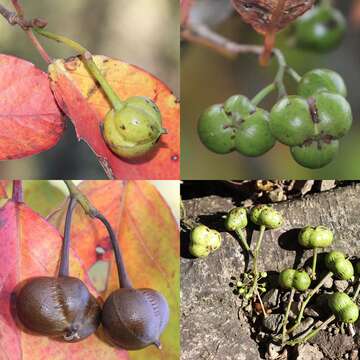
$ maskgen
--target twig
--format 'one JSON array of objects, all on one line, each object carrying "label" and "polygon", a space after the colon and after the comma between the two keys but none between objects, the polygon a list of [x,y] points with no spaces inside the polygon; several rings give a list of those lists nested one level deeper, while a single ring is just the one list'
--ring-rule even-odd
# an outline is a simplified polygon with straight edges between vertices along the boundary
[{"label": "twig", "polygon": [[64,180],[65,183],[69,191],[71,198],[74,198],[82,207],[87,215],[93,218],[96,218],[102,222],[106,228],[109,234],[110,240],[114,251],[116,262],[118,269],[119,281],[122,288],[132,288],[131,282],[126,271],[125,266],[119,246],[117,238],[113,229],[111,225],[108,221],[103,214],[102,214],[92,205],[88,199],[78,188],[71,180]]},{"label": "twig", "polygon": [[22,180],[13,180],[13,181],[12,200],[17,203],[19,203],[23,202],[23,193],[22,184]]},{"label": "twig", "polygon": [[17,12],[13,12],[5,8],[4,6],[0,4],[0,14],[7,20],[10,25],[19,25],[26,33],[30,40],[46,63],[50,64],[52,62],[50,57],[34,35],[31,28],[43,28],[47,25],[47,21],[43,19],[39,18],[35,18],[30,20],[24,19],[24,12],[20,4],[17,0],[12,0],[13,5]]}]

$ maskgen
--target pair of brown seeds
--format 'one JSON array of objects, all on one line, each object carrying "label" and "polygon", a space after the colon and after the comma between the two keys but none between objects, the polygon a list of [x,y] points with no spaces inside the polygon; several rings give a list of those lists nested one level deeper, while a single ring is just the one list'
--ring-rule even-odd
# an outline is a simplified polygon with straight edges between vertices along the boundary
[{"label": "pair of brown seeds", "polygon": [[69,276],[69,237],[72,212],[76,204],[76,200],[70,200],[65,226],[64,243],[61,258],[58,277],[37,277],[28,280],[18,293],[16,297],[16,313],[23,326],[29,330],[39,334],[63,339],[68,342],[81,341],[95,332],[101,323],[112,342],[123,349],[132,350],[141,349],[152,344],[160,347],[160,336],[169,319],[169,309],[166,300],[159,292],[149,288],[134,289],[127,275],[117,241],[109,223],[100,213],[95,216],[107,227],[114,250],[119,276],[120,288],[111,293],[104,303],[102,310],[96,299],[89,291],[86,286],[80,279]]}]

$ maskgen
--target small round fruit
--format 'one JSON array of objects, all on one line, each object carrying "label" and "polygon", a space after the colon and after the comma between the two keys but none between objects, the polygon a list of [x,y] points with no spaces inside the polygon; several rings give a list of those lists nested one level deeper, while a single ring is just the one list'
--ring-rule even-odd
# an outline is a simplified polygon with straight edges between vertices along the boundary
[{"label": "small round fruit", "polygon": [[314,95],[314,103],[317,110],[318,121],[318,131],[333,138],[338,139],[346,134],[350,130],[352,123],[352,113],[350,105],[343,96],[326,92],[322,92]]},{"label": "small round fruit", "polygon": [[270,114],[270,123],[269,123],[271,132],[276,139],[282,143],[291,146],[300,145],[315,135],[314,123],[309,109],[309,104],[305,98],[298,96],[288,96],[279,100],[273,107]]},{"label": "small round fruit", "polygon": [[328,304],[334,315],[341,321],[347,323],[352,323],[356,322],[359,316],[359,308],[351,299],[346,293],[341,292],[337,292],[330,295],[328,299]]},{"label": "small round fruit", "polygon": [[200,117],[198,123],[198,132],[201,142],[210,150],[219,154],[226,154],[232,152],[235,147],[235,142],[236,130],[231,117],[226,114],[223,105],[213,105],[204,111]]},{"label": "small round fruit", "polygon": [[121,157],[130,159],[142,156],[151,150],[159,139],[162,134],[166,132],[162,127],[161,113],[155,103],[148,98],[144,97],[131,97],[125,101],[124,106],[120,111],[110,110],[105,117],[103,125],[103,136],[106,143],[114,153]]},{"label": "small round fruit", "polygon": [[347,280],[351,279],[354,275],[354,268],[352,264],[349,260],[345,258],[345,256],[342,252],[338,251],[332,251],[326,255],[325,258],[325,263],[326,267],[336,275],[339,279],[343,280]]},{"label": "small round fruit", "polygon": [[329,142],[319,140],[306,143],[301,146],[295,146],[291,147],[291,152],[292,156],[297,163],[307,168],[313,169],[317,169],[325,166],[331,162],[337,154],[339,147],[339,140],[333,140]]},{"label": "small round fruit", "polygon": [[192,230],[191,235],[189,247],[189,251],[193,256],[198,257],[206,257],[212,252],[216,251],[221,245],[222,239],[221,235],[218,231],[211,229],[204,225],[198,225]]},{"label": "small round fruit", "polygon": [[265,209],[269,209],[270,207],[266,205],[258,205],[254,207],[251,210],[250,214],[250,218],[253,223],[257,225],[261,225],[259,219],[261,212]]},{"label": "small round fruit", "polygon": [[323,248],[328,247],[332,244],[333,240],[333,234],[331,230],[324,226],[310,227],[312,226],[307,226],[301,230],[298,237],[298,241],[301,246],[308,248]]},{"label": "small round fruit", "polygon": [[248,222],[247,219],[247,213],[246,209],[241,207],[237,207],[237,208],[232,209],[228,214],[225,221],[225,226],[227,230],[232,231],[233,231],[237,229],[242,229],[246,227]]},{"label": "small round fruit", "polygon": [[306,73],[301,79],[298,86],[298,94],[306,98],[312,96],[317,93],[322,92],[328,92],[338,94],[344,97],[348,96],[346,86],[342,77],[337,73],[331,70],[327,69],[315,69]]},{"label": "small round fruit", "polygon": [[272,208],[266,208],[268,209],[263,209],[260,214],[258,222],[262,225],[269,229],[275,229],[280,228],[283,222],[283,218],[281,214],[279,212]]},{"label": "small round fruit", "polygon": [[262,155],[271,149],[275,144],[276,140],[271,133],[269,125],[269,115],[266,111],[259,109],[252,114],[245,117],[241,123],[238,129],[235,140],[235,146],[237,151],[246,156],[254,157]]},{"label": "small round fruit", "polygon": [[295,288],[299,291],[304,291],[308,289],[311,283],[311,280],[308,274],[304,271],[300,271],[292,269],[287,269],[282,271],[279,275],[279,283],[282,288],[289,289]]},{"label": "small round fruit", "polygon": [[225,113],[232,116],[235,121],[238,121],[243,119],[243,118],[256,111],[255,107],[248,98],[242,95],[233,95],[225,101],[224,106]]},{"label": "small round fruit", "polygon": [[318,51],[328,51],[338,46],[342,39],[346,29],[346,21],[341,12],[334,8],[329,6],[317,6],[306,13],[296,21],[296,35],[297,43],[302,47]]}]

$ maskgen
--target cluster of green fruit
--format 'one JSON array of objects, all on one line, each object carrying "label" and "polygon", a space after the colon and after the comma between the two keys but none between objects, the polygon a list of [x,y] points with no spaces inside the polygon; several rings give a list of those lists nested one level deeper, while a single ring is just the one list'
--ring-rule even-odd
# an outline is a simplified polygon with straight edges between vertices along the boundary
[{"label": "cluster of green fruit", "polygon": [[347,92],[345,84],[340,75],[333,71],[325,69],[315,69],[305,74],[298,84],[297,95],[286,96],[280,99],[273,107],[270,114],[264,110],[255,107],[250,100],[241,95],[232,96],[222,105],[214,105],[207,109],[201,116],[198,123],[198,133],[203,144],[209,149],[216,153],[225,154],[235,150],[247,156],[260,156],[272,148],[276,140],[290,147],[291,153],[296,162],[305,167],[313,169],[320,168],[328,164],[334,157],[338,151],[339,145],[338,139],[342,137],[350,130],[352,123],[352,114],[350,105],[345,99]]},{"label": "cluster of green fruit", "polygon": [[[355,275],[360,282],[360,261],[356,263],[355,270],[351,261],[341,251],[331,251],[325,255],[325,265],[328,272],[307,295],[303,301],[298,315],[291,329],[287,329],[288,316],[295,291],[305,292],[311,287],[312,280],[316,280],[317,251],[330,246],[333,242],[334,236],[332,231],[326,227],[321,225],[315,227],[307,226],[301,229],[298,236],[298,243],[303,247],[313,250],[311,277],[306,271],[291,268],[283,270],[279,275],[278,281],[281,288],[291,290],[290,298],[284,318],[282,329],[282,341],[284,345],[287,336],[300,325],[306,306],[310,300],[319,290],[329,278],[334,277],[341,280],[354,281]],[[225,216],[225,228],[229,231],[234,231],[238,236],[245,250],[252,255],[254,265],[252,271],[244,273],[235,283],[235,293],[247,301],[257,297],[262,305],[260,294],[267,292],[266,281],[259,282],[267,277],[267,271],[259,272],[256,263],[260,248],[263,235],[266,229],[276,229],[282,226],[283,218],[278,211],[266,205],[259,205],[252,208],[249,217],[252,222],[260,227],[260,234],[254,250],[250,249],[244,230],[248,224],[248,214],[245,208],[238,207],[233,209]],[[328,295],[328,306],[335,318],[344,323],[351,324],[357,321],[359,317],[359,308],[355,300],[358,295],[360,288],[359,284],[354,296],[350,297],[347,292],[335,292]],[[196,257],[206,257],[221,246],[222,238],[220,233],[203,225],[198,225],[192,230],[189,248],[190,253]],[[315,335],[318,329],[314,328],[311,333]],[[292,345],[291,340],[287,344]]]},{"label": "cluster of green fruit", "polygon": [[346,20],[340,11],[329,4],[324,3],[316,6],[307,12],[295,22],[295,35],[298,46],[304,48],[313,50],[319,52],[326,52],[338,46],[344,35],[346,28]]}]

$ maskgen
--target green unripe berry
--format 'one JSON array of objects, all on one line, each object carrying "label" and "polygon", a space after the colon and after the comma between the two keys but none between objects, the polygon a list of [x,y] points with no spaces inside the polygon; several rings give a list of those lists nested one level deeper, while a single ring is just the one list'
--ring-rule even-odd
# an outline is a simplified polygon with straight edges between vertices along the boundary
[{"label": "green unripe berry", "polygon": [[263,209],[260,214],[259,219],[259,223],[269,229],[275,229],[280,228],[283,222],[283,218],[281,214],[279,212],[272,208],[267,208],[269,209]]},{"label": "green unripe berry", "polygon": [[250,214],[250,218],[253,223],[257,225],[261,225],[259,221],[259,219],[261,212],[265,209],[269,209],[270,207],[266,205],[258,205],[254,207],[251,210]]},{"label": "green unripe berry", "polygon": [[279,100],[273,107],[270,113],[270,130],[275,138],[282,143],[290,146],[301,145],[307,140],[315,136],[314,121],[313,123],[309,108],[309,104],[305,98],[298,96],[288,96]]},{"label": "green unripe berry", "polygon": [[343,37],[346,29],[346,21],[341,12],[334,8],[329,6],[316,6],[297,20],[296,25],[296,37],[298,44],[302,47],[318,51],[327,51],[337,46]]},{"label": "green unripe berry", "polygon": [[267,272],[260,272],[260,275],[262,278],[266,278],[267,276]]},{"label": "green unripe berry", "polygon": [[227,115],[222,105],[213,105],[204,111],[201,115],[198,122],[198,134],[203,144],[210,150],[219,154],[227,154],[234,150],[235,146],[236,127],[233,124],[232,117]]},{"label": "green unripe berry", "polygon": [[235,121],[239,121],[243,119],[245,117],[254,112],[255,112],[256,108],[255,107],[248,98],[242,95],[233,95],[225,101],[224,105],[224,109],[226,113],[227,114],[231,116],[232,116]]},{"label": "green unripe berry", "polygon": [[216,251],[221,245],[222,239],[221,235],[218,231],[211,229],[204,225],[198,225],[193,229],[191,233],[191,237],[189,247],[189,251],[193,256],[198,257],[206,257],[212,252]]},{"label": "green unripe berry", "polygon": [[350,129],[352,125],[352,113],[350,105],[344,97],[340,95],[327,92],[322,92],[314,95],[314,106],[316,110],[318,119],[314,119],[317,123],[319,133],[322,133],[333,138],[338,139],[344,136]]},{"label": "green unripe berry", "polygon": [[338,251],[332,251],[325,255],[325,264],[327,268],[331,271],[339,278],[343,280],[347,280],[351,279],[354,275],[354,269],[352,264],[349,260],[345,258],[345,256],[342,252]]},{"label": "green unripe berry", "polygon": [[339,140],[333,140],[329,142],[325,142],[321,140],[308,142],[300,146],[294,146],[290,148],[291,154],[294,160],[299,164],[307,168],[314,169],[322,168],[330,163],[334,159],[338,152],[339,148]]},{"label": "green unripe berry", "polygon": [[333,241],[333,234],[331,230],[324,226],[310,227],[312,226],[307,226],[301,230],[298,237],[298,243],[302,246],[308,248],[323,248],[327,247],[331,245]]},{"label": "green unripe berry", "polygon": [[225,226],[227,230],[232,231],[239,229],[242,229],[246,227],[248,222],[247,219],[247,212],[245,208],[238,207],[233,209],[232,209],[228,214],[225,220]]},{"label": "green unripe berry", "polygon": [[238,291],[240,295],[241,295],[245,294],[246,290],[245,288],[240,288]]},{"label": "green unripe berry", "polygon": [[142,156],[151,150],[159,139],[162,134],[166,132],[162,127],[162,122],[160,110],[152,100],[146,97],[131,97],[124,102],[124,107],[120,110],[110,110],[105,117],[103,125],[103,136],[106,143],[111,149],[115,153],[119,156],[125,158],[134,158]]},{"label": "green unripe berry", "polygon": [[331,70],[327,69],[315,69],[306,73],[301,79],[298,86],[298,94],[306,98],[310,97],[317,93],[322,92],[326,92],[338,94],[344,97],[348,96],[346,86],[342,77],[337,73]]},{"label": "green unripe berry", "polygon": [[341,292],[337,292],[330,295],[328,300],[328,304],[331,310],[336,317],[341,321],[347,323],[352,323],[356,322],[359,316],[359,308],[351,299],[346,293]]},{"label": "green unripe berry", "polygon": [[286,289],[290,289],[294,288],[299,291],[304,291],[308,289],[311,283],[311,280],[308,274],[304,271],[300,271],[292,269],[286,269],[281,272],[279,276],[279,283],[281,287]]},{"label": "green unripe berry", "polygon": [[253,157],[262,155],[271,149],[275,144],[276,140],[271,133],[269,125],[269,113],[261,109],[257,109],[254,113],[244,117],[237,130],[235,141],[235,147],[237,151],[246,156]]}]

